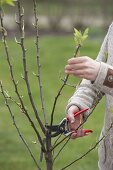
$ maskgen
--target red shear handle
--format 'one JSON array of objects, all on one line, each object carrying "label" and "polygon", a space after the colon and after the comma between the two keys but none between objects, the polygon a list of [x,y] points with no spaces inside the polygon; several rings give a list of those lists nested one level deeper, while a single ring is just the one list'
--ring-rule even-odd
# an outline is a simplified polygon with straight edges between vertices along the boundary
[{"label": "red shear handle", "polygon": [[86,136],[87,135],[93,132],[92,130],[85,130],[84,128],[84,132]]},{"label": "red shear handle", "polygon": [[74,113],[74,117],[75,117],[81,114],[82,113],[83,113],[90,109],[91,108],[88,108],[84,109]]},{"label": "red shear handle", "polygon": [[[83,113],[89,110],[91,108],[87,108],[85,109],[84,109],[74,113],[74,117],[75,117],[82,114]],[[86,135],[88,135],[94,131],[87,129],[86,130],[84,129],[85,136]]]}]

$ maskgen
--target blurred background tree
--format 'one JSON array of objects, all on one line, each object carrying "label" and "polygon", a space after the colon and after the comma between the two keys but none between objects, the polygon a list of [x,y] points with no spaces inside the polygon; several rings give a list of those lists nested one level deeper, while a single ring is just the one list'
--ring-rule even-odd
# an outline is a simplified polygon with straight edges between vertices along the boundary
[{"label": "blurred background tree", "polygon": [[[112,21],[113,13],[113,1],[111,0],[94,0],[96,1],[90,0],[61,0],[39,0],[39,5],[38,5],[40,32],[47,33],[68,33],[72,32],[74,26],[75,27],[79,29],[83,29],[85,26],[90,27],[91,31],[91,32],[94,36],[97,35],[102,35],[103,33],[111,22]],[[33,22],[32,11],[28,9],[30,9],[32,5],[32,1],[28,0],[24,0],[23,4],[26,12],[25,21],[26,28],[29,34],[33,34],[33,31],[31,26],[30,25],[31,22]],[[8,6],[6,11],[8,15],[5,22],[8,29],[12,30],[16,29],[16,26],[13,18],[11,14],[12,14],[12,8]]]}]

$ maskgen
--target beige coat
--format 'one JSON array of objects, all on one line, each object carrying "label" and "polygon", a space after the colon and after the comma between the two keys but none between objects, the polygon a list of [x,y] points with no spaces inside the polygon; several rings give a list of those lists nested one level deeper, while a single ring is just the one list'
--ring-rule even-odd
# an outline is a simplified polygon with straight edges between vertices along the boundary
[{"label": "beige coat", "polygon": [[[109,28],[106,36],[102,45],[99,53],[96,60],[100,62],[101,64],[100,69],[98,75],[96,79],[93,83],[88,80],[86,80],[84,79],[78,88],[70,99],[68,103],[67,110],[71,105],[75,105],[77,106],[81,109],[89,107],[90,108],[92,107],[95,102],[96,101],[101,99],[104,94],[106,98],[106,99],[105,120],[101,135],[101,137],[107,133],[107,131],[113,122],[113,114],[111,110],[113,110],[113,23],[112,23]],[[111,127],[109,135],[99,144],[98,154],[99,152],[99,169],[102,170],[113,170],[113,127],[112,129]],[[86,118],[89,113],[85,113]]]}]

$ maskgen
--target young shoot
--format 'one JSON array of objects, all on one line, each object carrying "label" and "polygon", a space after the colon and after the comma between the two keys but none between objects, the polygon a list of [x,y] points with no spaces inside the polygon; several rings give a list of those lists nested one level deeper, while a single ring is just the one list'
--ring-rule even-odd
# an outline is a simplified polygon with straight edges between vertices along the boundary
[{"label": "young shoot", "polygon": [[74,30],[74,36],[75,46],[79,47],[77,46],[83,46],[84,41],[88,38],[88,34],[89,30],[87,27],[83,33],[80,31],[78,31],[75,27]]}]

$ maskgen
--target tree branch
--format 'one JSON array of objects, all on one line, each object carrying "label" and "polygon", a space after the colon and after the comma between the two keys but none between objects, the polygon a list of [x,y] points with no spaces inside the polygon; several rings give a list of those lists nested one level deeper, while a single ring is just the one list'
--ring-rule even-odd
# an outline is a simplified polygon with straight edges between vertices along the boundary
[{"label": "tree branch", "polygon": [[[71,85],[73,84],[66,83],[65,85],[69,86],[70,87],[76,88],[76,85]],[[61,78],[61,81],[64,82],[65,80]]]},{"label": "tree branch", "polygon": [[29,81],[28,77],[28,73],[26,59],[26,50],[24,44],[24,37],[25,39],[24,33],[25,35],[24,28],[24,18],[23,20],[24,13],[24,9],[22,13],[21,10],[20,0],[17,0],[18,13],[19,21],[16,23],[18,24],[21,37],[20,38],[21,40],[19,45],[21,46],[22,52],[23,65],[24,71],[24,78],[26,85],[28,93],[29,98],[31,103],[31,105],[35,114],[37,120],[40,126],[40,129],[41,127],[43,133],[45,134],[46,132],[46,130],[39,116],[39,114],[34,102],[32,95]]},{"label": "tree branch", "polygon": [[[50,125],[51,127],[53,123],[53,119],[56,106],[58,99],[61,94],[62,91],[64,87],[67,83],[69,76],[70,75],[66,75],[64,79],[63,83],[58,92],[54,100],[53,106],[51,114],[51,120]],[[77,57],[78,53],[80,49],[81,45],[79,44],[76,48],[74,55],[74,57]]]},{"label": "tree branch", "polygon": [[47,121],[45,109],[44,98],[42,89],[42,85],[40,71],[41,63],[40,65],[40,61],[39,46],[39,39],[38,26],[38,22],[37,9],[37,5],[36,0],[33,0],[34,12],[35,23],[34,26],[36,34],[36,40],[35,44],[36,44],[37,55],[36,60],[37,58],[37,74],[39,85],[40,92],[40,96],[42,108],[43,113],[44,117],[45,124],[47,124]]},{"label": "tree branch", "polygon": [[70,139],[69,137],[67,140],[63,145],[55,156],[53,161],[57,160],[56,159],[62,151],[69,141]]},{"label": "tree branch", "polygon": [[6,98],[3,88],[1,80],[0,82],[1,92],[4,98],[6,106],[7,106],[9,112],[13,122],[13,124],[15,127],[17,131],[19,136],[26,147],[28,151],[35,163],[38,169],[38,170],[42,170],[41,169],[38,164],[32,152],[32,151],[28,145],[28,144],[20,131],[16,123],[16,121],[13,113],[12,112],[7,100],[7,96]]},{"label": "tree branch", "polygon": [[[80,124],[75,130],[76,131],[81,127],[84,125],[84,124],[94,111],[97,105],[100,101],[100,96],[101,98],[100,93],[101,92],[97,92],[97,98],[96,96],[97,100],[95,99],[94,98],[94,103],[91,109],[90,108],[90,112],[86,119],[83,119],[83,120]],[[65,140],[69,137],[70,137],[73,132],[72,133],[65,137],[60,141],[53,146],[52,149],[53,150],[57,147]],[[101,95],[102,95],[102,94],[101,93]],[[66,145],[65,144],[65,146],[66,146]]]},{"label": "tree branch", "polygon": [[[28,119],[31,124],[31,125],[33,128],[36,134],[43,149],[45,152],[45,148],[43,142],[39,133],[35,125],[30,117],[26,108],[23,102],[21,95],[19,93],[18,88],[18,84],[15,79],[14,77],[13,68],[13,67],[10,60],[9,54],[8,47],[6,39],[6,35],[7,36],[5,32],[7,30],[3,29],[2,28],[2,33],[4,46],[6,54],[6,57],[9,68],[11,79],[13,83],[15,89],[15,93],[16,93],[20,102],[21,103],[19,107],[20,107],[22,114],[23,112]],[[4,28],[2,13],[1,9],[0,11],[0,15],[1,27]]]},{"label": "tree branch", "polygon": [[107,132],[101,139],[97,141],[93,147],[92,147],[85,153],[81,156],[75,160],[73,161],[69,164],[61,169],[62,170],[66,169],[72,165],[73,164],[77,162],[83,158],[96,148],[100,142],[106,138],[109,134],[110,129],[113,127],[113,123],[112,123],[109,128]]},{"label": "tree branch", "polygon": [[24,109],[23,111],[23,107],[22,109],[20,102],[19,104],[16,100],[14,100],[5,90],[4,93],[6,96],[5,95],[6,99],[9,99],[17,105],[20,109],[22,113],[24,113],[31,125],[33,129],[37,136],[39,142],[44,153],[45,151],[46,153],[45,145],[44,147],[44,142],[43,142],[39,133],[34,123],[27,112],[26,113]]}]

